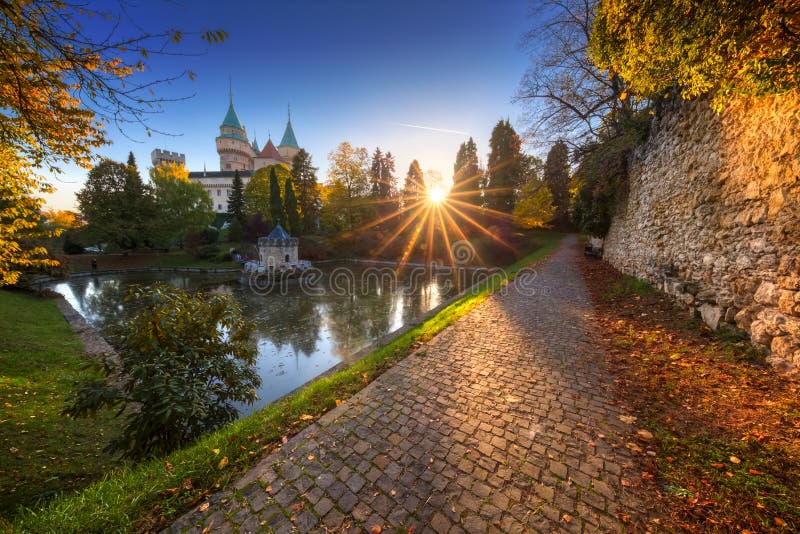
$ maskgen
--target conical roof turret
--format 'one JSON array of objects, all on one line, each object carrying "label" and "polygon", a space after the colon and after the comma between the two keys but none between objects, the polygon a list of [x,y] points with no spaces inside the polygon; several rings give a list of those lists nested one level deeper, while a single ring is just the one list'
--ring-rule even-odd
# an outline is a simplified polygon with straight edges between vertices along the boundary
[{"label": "conical roof turret", "polygon": [[287,123],[283,136],[279,145],[279,147],[284,147],[286,146],[300,149],[299,148],[292,126],[291,122],[290,107],[289,109]]}]

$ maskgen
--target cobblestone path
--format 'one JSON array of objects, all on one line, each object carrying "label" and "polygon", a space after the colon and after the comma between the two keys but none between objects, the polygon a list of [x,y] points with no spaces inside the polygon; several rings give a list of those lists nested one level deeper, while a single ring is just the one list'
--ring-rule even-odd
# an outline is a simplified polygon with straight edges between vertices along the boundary
[{"label": "cobblestone path", "polygon": [[369,385],[364,390],[318,420],[245,475],[232,490],[214,495],[207,509],[196,508],[172,525],[172,532],[248,532],[329,531],[382,532],[616,532],[626,528],[620,517],[636,519],[646,515],[626,479],[634,481],[632,456],[624,439],[633,429],[606,389],[601,356],[587,339],[592,311],[576,262],[579,251],[575,237],[568,237],[538,271],[536,296],[524,296],[514,283],[504,295],[495,295]]}]

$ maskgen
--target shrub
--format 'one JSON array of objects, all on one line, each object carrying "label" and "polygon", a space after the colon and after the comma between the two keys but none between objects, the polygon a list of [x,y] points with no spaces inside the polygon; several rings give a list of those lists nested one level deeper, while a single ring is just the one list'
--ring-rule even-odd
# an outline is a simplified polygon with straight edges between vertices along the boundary
[{"label": "shrub", "polygon": [[66,412],[72,416],[86,416],[105,406],[119,408],[118,416],[124,415],[125,422],[120,436],[111,441],[107,449],[135,459],[167,453],[191,442],[199,436],[235,419],[238,414],[233,402],[253,403],[260,380],[254,368],[257,351],[250,337],[254,325],[244,319],[238,304],[224,295],[206,296],[200,293],[192,293],[163,284],[148,287],[133,287],[125,301],[135,301],[139,309],[132,319],[121,322],[112,328],[112,339],[118,353],[118,361],[107,361],[105,367],[106,379],[82,383]]}]

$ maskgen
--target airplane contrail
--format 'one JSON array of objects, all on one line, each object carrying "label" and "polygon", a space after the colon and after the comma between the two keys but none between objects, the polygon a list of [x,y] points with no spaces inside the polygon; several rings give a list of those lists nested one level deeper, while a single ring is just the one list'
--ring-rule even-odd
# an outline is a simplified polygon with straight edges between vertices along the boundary
[{"label": "airplane contrail", "polygon": [[427,126],[410,124],[404,123],[393,122],[389,124],[406,127],[426,130],[446,133],[450,133],[462,135],[470,135],[469,132],[460,131],[456,130],[440,128],[431,127]]}]

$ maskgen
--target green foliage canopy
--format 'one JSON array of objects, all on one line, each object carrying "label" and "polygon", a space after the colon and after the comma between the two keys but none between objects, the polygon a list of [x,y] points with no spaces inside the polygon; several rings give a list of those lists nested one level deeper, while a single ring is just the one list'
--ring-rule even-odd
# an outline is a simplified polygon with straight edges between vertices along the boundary
[{"label": "green foliage canopy", "polygon": [[153,185],[156,207],[158,213],[156,234],[163,239],[170,240],[177,240],[188,230],[207,226],[214,220],[215,214],[210,197],[200,183],[189,181],[188,173],[182,164],[171,164],[154,167],[150,169],[150,178]]},{"label": "green foliage canopy", "polygon": [[660,0],[649,2],[634,0],[603,0],[598,3],[590,41],[590,54],[596,65],[625,79],[634,93],[648,97],[656,95],[674,87],[680,88],[683,98],[689,98],[715,91],[717,109],[727,97],[735,95],[760,95],[783,92],[800,87],[800,4],[793,0]]}]

